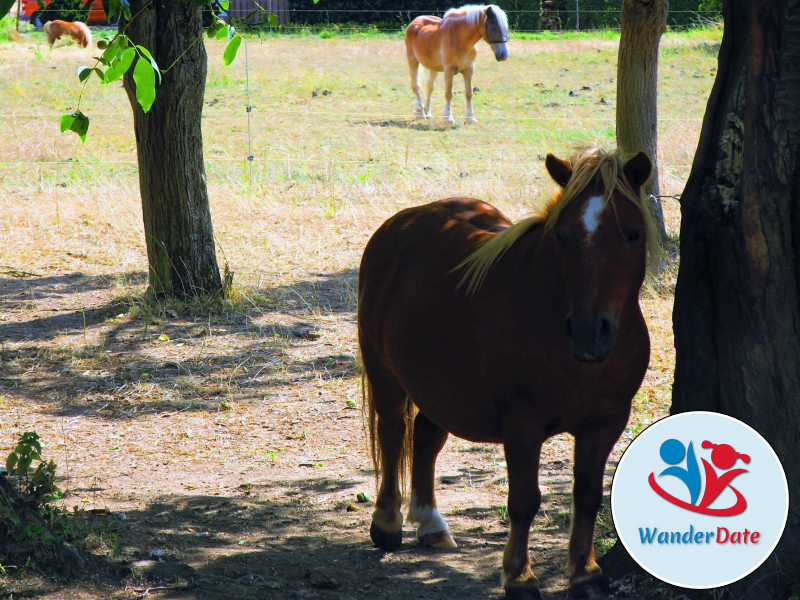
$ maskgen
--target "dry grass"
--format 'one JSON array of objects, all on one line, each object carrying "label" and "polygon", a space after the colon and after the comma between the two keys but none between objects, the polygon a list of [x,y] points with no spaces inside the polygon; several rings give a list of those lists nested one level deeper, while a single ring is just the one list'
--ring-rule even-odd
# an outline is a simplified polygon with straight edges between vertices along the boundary
[{"label": "dry grass", "polygon": [[[578,145],[614,145],[616,41],[513,40],[509,62],[496,64],[482,48],[475,77],[477,127],[451,127],[414,121],[400,37],[360,40],[252,38],[231,68],[222,67],[220,44],[208,43],[210,68],[203,121],[209,190],[220,259],[235,271],[235,301],[222,313],[169,305],[148,308],[138,299],[145,286],[146,261],[130,111],[120,86],[91,83],[80,107],[93,120],[86,144],[58,130],[58,115],[74,109],[79,91],[75,69],[93,53],[66,45],[49,54],[40,38],[0,44],[0,94],[4,108],[0,148],[0,449],[9,448],[16,433],[33,427],[55,443],[55,462],[67,465],[69,489],[103,490],[68,494],[66,504],[122,506],[166,493],[229,493],[244,481],[290,477],[291,468],[309,463],[332,480],[369,472],[367,454],[353,437],[362,435],[350,407],[360,399],[355,368],[356,340],[354,323],[356,272],[366,240],[384,219],[404,207],[448,196],[469,195],[489,200],[516,220],[532,211],[553,189],[542,164],[547,151],[566,156]],[[706,37],[667,36],[662,43],[660,106],[660,178],[663,195],[679,195],[688,174],[716,64],[713,33]],[[626,439],[668,409],[673,369],[671,306],[677,257],[667,255],[662,272],[648,283],[641,298],[654,342],[651,367],[639,395]],[[442,458],[442,473],[456,473],[463,484],[450,486],[453,507],[478,493],[462,471],[491,473],[495,483],[484,492],[486,505],[502,505],[506,489],[496,451],[453,439]],[[171,471],[177,463],[205,469],[189,482],[175,482]],[[562,466],[566,438],[558,436],[542,463]],[[676,236],[679,224],[678,202],[666,199],[667,229]],[[141,473],[152,454],[154,442],[164,461]],[[463,119],[463,91],[457,88],[454,117]],[[111,476],[140,495],[112,491]],[[443,110],[441,84],[434,98],[434,114]],[[246,110],[248,76],[252,109],[250,130]],[[560,515],[564,508],[552,504],[544,513]],[[332,506],[347,496],[330,493]],[[242,471],[227,470],[234,459]]]}]

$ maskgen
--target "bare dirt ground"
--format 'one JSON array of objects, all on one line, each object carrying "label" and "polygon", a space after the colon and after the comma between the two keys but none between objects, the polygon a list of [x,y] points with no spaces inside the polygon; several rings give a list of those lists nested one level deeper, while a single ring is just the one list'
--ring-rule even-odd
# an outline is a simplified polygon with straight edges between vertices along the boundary
[{"label": "bare dirt ground", "polygon": [[[507,486],[501,448],[451,439],[439,460],[439,502],[460,546],[455,552],[420,549],[409,530],[402,550],[387,555],[373,547],[367,535],[372,504],[358,501],[358,492],[374,495],[374,479],[361,418],[354,327],[354,305],[337,301],[339,288],[355,286],[356,273],[348,271],[294,288],[329,297],[324,303],[339,312],[315,317],[288,296],[272,310],[187,317],[168,307],[161,316],[128,316],[111,289],[112,278],[74,273],[41,277],[5,273],[0,283],[4,303],[2,364],[3,424],[0,447],[10,448],[14,433],[35,429],[46,443],[45,455],[58,464],[65,501],[93,554],[110,558],[95,564],[77,584],[50,580],[8,566],[2,589],[9,598],[359,598],[500,598],[499,570],[508,527],[503,518]],[[542,461],[543,508],[535,523],[531,546],[545,598],[566,598],[566,538],[569,525],[571,442],[563,435],[549,442]],[[615,597],[646,598],[655,589],[663,597],[678,597],[642,578],[618,582]],[[609,508],[603,507],[600,530],[610,527]]]}]

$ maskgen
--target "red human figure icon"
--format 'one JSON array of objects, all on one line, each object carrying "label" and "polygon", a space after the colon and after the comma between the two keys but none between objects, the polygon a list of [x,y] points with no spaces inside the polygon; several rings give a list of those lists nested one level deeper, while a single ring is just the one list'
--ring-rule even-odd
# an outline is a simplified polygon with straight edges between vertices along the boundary
[{"label": "red human figure icon", "polygon": [[[733,469],[718,476],[715,470],[706,460],[701,458],[705,472],[705,491],[699,506],[703,509],[713,502],[726,487],[730,487],[737,497],[737,503],[729,510],[734,511],[727,514],[738,514],[746,508],[746,501],[739,491],[729,483],[740,474],[749,472],[745,469]],[[749,455],[736,452],[729,444],[714,444],[707,440],[702,442],[701,447],[705,449],[712,448],[711,458],[713,465],[720,469],[729,469],[740,459],[747,464],[751,461]]]}]

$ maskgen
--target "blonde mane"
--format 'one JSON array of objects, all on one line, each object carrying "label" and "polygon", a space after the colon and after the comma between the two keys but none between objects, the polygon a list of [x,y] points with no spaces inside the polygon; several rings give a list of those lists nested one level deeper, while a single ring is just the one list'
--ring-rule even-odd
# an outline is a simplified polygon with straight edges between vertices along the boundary
[{"label": "blonde mane", "polygon": [[543,225],[548,230],[553,228],[562,212],[592,181],[599,172],[605,191],[603,199],[606,206],[617,189],[640,210],[644,220],[647,249],[651,263],[658,258],[658,235],[652,215],[642,191],[636,194],[624,174],[623,167],[630,157],[622,154],[618,149],[610,153],[596,147],[581,151],[572,160],[573,172],[565,188],[556,194],[540,213],[518,222],[496,235],[467,257],[455,270],[464,270],[458,286],[466,288],[468,294],[474,294],[482,285],[490,269],[513,245],[519,239],[538,225]]},{"label": "blonde mane", "polygon": [[481,15],[485,14],[487,7],[491,6],[498,19],[498,22],[508,31],[508,22],[506,13],[496,5],[465,5],[459,8],[451,8],[444,14],[444,18],[451,17],[465,17],[469,25],[474,25],[480,21]]}]

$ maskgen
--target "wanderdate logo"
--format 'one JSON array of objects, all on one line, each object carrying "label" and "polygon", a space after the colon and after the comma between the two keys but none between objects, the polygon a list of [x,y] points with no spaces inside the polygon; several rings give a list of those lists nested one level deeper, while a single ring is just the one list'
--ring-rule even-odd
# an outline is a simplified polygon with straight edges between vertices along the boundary
[{"label": "wanderdate logo", "polygon": [[[669,476],[677,477],[686,487],[691,501],[687,502],[665,491],[656,481],[655,473],[651,472],[648,478],[649,486],[662,498],[675,505],[689,511],[714,516],[730,516],[740,514],[746,509],[747,503],[744,497],[731,483],[733,479],[749,471],[743,468],[731,469],[738,460],[749,463],[750,459],[749,455],[737,452],[730,444],[715,444],[705,439],[700,446],[704,449],[711,449],[710,458],[711,462],[701,457],[703,472],[699,469],[692,442],[689,442],[687,451],[681,441],[670,437],[661,444],[660,455],[664,462],[670,465],[660,473],[658,477]],[[727,488],[735,494],[736,501],[732,506],[714,508],[710,506]],[[705,489],[701,498],[700,494],[701,488]],[[678,465],[685,461],[685,466]]]},{"label": "wanderdate logo", "polygon": [[630,554],[644,569],[668,583],[690,588],[708,588],[726,585],[747,575],[767,559],[780,539],[788,513],[788,487],[780,462],[769,444],[750,426],[728,416],[709,412],[691,412],[665,418],[653,424],[635,438],[623,455],[615,474],[611,495],[612,513],[619,538]]}]

